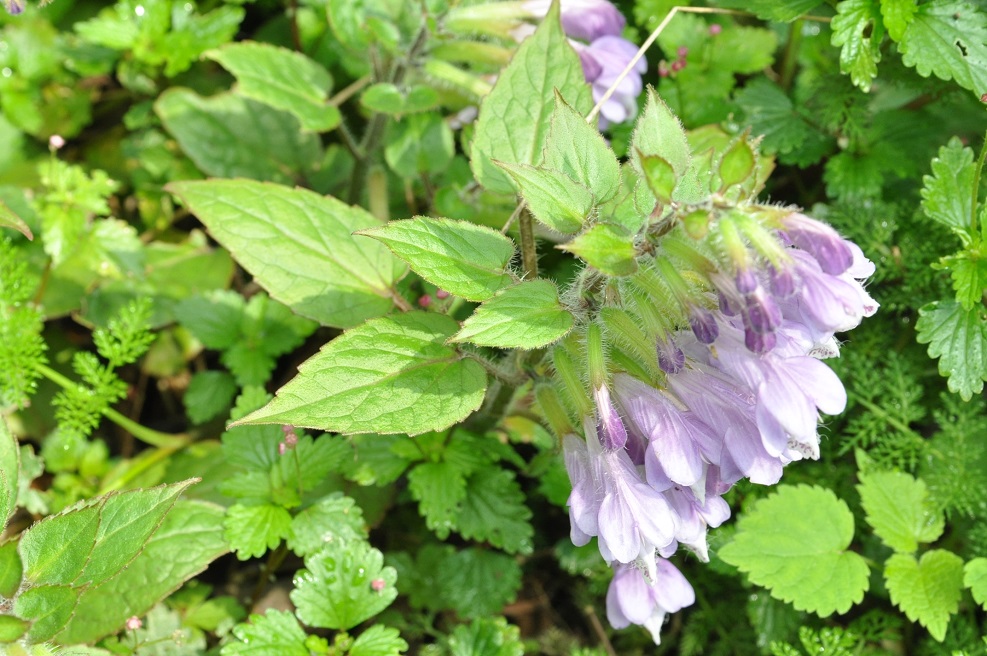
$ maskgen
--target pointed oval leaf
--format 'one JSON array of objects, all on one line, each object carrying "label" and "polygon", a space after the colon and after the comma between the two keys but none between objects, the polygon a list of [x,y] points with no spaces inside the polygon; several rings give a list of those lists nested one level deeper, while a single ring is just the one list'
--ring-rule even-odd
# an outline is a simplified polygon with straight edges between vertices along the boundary
[{"label": "pointed oval leaf", "polygon": [[669,203],[678,180],[674,169],[668,161],[657,155],[645,155],[637,152],[637,161],[643,172],[645,182],[657,200],[665,204]]},{"label": "pointed oval leaf", "polygon": [[23,567],[17,549],[18,546],[16,541],[10,541],[0,546],[0,596],[8,598],[13,598],[20,586],[23,576]]},{"label": "pointed oval leaf", "polygon": [[330,342],[318,353],[300,366],[298,375],[280,390],[269,404],[236,423],[279,423],[343,433],[418,433],[443,429],[465,418],[481,404],[486,386],[486,373],[477,362],[462,358],[456,350],[444,343],[460,328],[452,318],[434,313],[414,312],[373,320],[347,332]]},{"label": "pointed oval leaf", "polygon": [[620,167],[615,155],[598,129],[591,125],[556,92],[555,106],[544,154],[544,166],[561,172],[589,189],[600,203],[607,202],[619,192],[621,182]]},{"label": "pointed oval leaf", "polygon": [[307,190],[245,180],[211,180],[172,183],[169,187],[208,228],[210,232],[271,295],[300,314],[330,326],[346,328],[389,311],[393,304],[392,286],[404,273],[405,267],[381,245],[353,236],[354,231],[381,225],[372,215],[361,209]]},{"label": "pointed oval leaf", "polygon": [[602,272],[614,276],[625,276],[633,274],[637,270],[636,253],[632,238],[623,228],[611,224],[599,223],[578,236],[569,243],[559,246],[559,248],[573,253]]},{"label": "pointed oval leaf", "polygon": [[659,156],[671,165],[677,176],[683,176],[689,167],[690,159],[690,150],[684,129],[680,121],[658,95],[653,88],[649,87],[645,109],[635,125],[631,146],[635,155],[632,161],[639,175],[646,178],[644,167],[640,160],[640,156]]},{"label": "pointed oval leaf", "polygon": [[532,349],[547,345],[560,339],[569,332],[574,324],[574,316],[562,307],[556,286],[550,281],[541,279],[521,283],[503,290],[494,297],[480,305],[451,341],[472,343],[490,347]]},{"label": "pointed oval leaf", "polygon": [[562,233],[574,233],[579,231],[595,204],[595,200],[591,191],[560,171],[523,164],[512,164],[496,161],[497,165],[506,170],[517,184],[521,194],[535,218],[550,228]]},{"label": "pointed oval leaf", "polygon": [[723,155],[719,165],[719,174],[723,190],[732,186],[742,184],[754,173],[756,161],[756,154],[747,141],[745,133],[736,139]]},{"label": "pointed oval leaf", "polygon": [[8,227],[20,231],[23,235],[29,239],[33,239],[33,235],[28,225],[12,210],[2,201],[0,201],[0,227]]},{"label": "pointed oval leaf", "polygon": [[515,252],[514,242],[495,230],[467,222],[441,218],[417,217],[409,220],[392,221],[385,226],[358,232],[383,243],[396,255],[409,264],[418,275],[453,295],[473,301],[484,301],[499,290],[513,283],[513,279],[506,270]]},{"label": "pointed oval leaf", "polygon": [[66,585],[42,585],[26,590],[18,595],[14,602],[14,614],[23,619],[29,620],[33,623],[28,631],[28,636],[32,642],[43,642],[50,639],[63,628],[71,616],[78,602],[80,590]]}]

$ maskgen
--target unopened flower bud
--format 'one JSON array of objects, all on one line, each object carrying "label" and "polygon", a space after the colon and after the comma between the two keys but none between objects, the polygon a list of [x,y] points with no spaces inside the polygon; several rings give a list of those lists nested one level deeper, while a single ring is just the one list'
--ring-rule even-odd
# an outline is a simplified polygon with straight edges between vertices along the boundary
[{"label": "unopened flower bud", "polygon": [[712,36],[716,36],[722,32],[722,25],[714,23],[709,26],[709,34]]},{"label": "unopened flower bud", "polygon": [[436,294],[435,292],[435,297],[440,300],[444,300],[450,296],[449,292],[442,289],[437,289]]},{"label": "unopened flower bud", "polygon": [[378,578],[371,581],[371,587],[373,591],[378,592],[383,591],[386,586],[386,583],[382,578]]},{"label": "unopened flower bud", "polygon": [[17,15],[23,12],[25,5],[23,0],[4,0],[4,4],[6,9],[9,14],[13,15]]},{"label": "unopened flower bud", "polygon": [[679,46],[676,51],[678,58],[683,59],[687,56],[689,51],[686,46]]},{"label": "unopened flower bud", "polygon": [[57,135],[52,135],[49,139],[49,148],[52,150],[58,150],[65,146],[65,140],[62,136],[55,134]]},{"label": "unopened flower bud", "polygon": [[432,298],[430,294],[425,294],[418,298],[418,302],[419,306],[423,308],[428,308],[432,302]]},{"label": "unopened flower bud", "polygon": [[142,620],[136,616],[132,616],[126,620],[125,624],[125,628],[132,631],[140,629],[142,626]]}]

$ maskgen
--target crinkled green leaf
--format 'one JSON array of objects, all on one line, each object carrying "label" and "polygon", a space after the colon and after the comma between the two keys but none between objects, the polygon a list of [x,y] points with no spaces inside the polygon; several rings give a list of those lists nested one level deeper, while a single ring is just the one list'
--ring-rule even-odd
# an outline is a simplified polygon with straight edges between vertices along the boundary
[{"label": "crinkled green leaf", "polygon": [[303,129],[321,132],[334,129],[340,122],[339,110],[327,102],[333,83],[332,76],[323,66],[301,53],[268,44],[256,42],[227,43],[218,49],[207,52],[205,56],[219,63],[236,77],[238,84],[236,91],[240,94],[276,108],[290,112],[298,118]]},{"label": "crinkled green leaf", "polygon": [[960,395],[966,401],[983,390],[983,384],[987,377],[987,319],[981,306],[966,310],[957,302],[949,300],[935,302],[920,309],[916,325],[918,343],[929,344],[928,353],[931,358],[939,358],[939,374],[948,377],[949,390]]},{"label": "crinkled green leaf", "polygon": [[497,83],[481,104],[471,151],[471,167],[478,182],[489,190],[500,193],[512,193],[516,190],[509,176],[494,164],[494,160],[511,164],[539,164],[554,109],[556,88],[578,113],[588,113],[592,105],[592,100],[579,58],[568,42],[559,22],[558,5],[554,5],[535,33],[521,44],[508,66],[499,73]]},{"label": "crinkled green leaf", "polygon": [[881,0],[880,8],[884,24],[888,31],[889,36],[896,41],[901,41],[909,24],[911,23],[918,9],[918,5],[916,0]]},{"label": "crinkled green leaf", "polygon": [[315,489],[324,481],[330,472],[344,470],[343,460],[350,455],[351,448],[345,442],[326,435],[315,438],[309,435],[303,434],[298,439],[296,445],[277,460],[281,479],[286,487],[308,491]]},{"label": "crinkled green leaf", "polygon": [[562,307],[556,286],[550,280],[539,279],[523,282],[500,291],[497,295],[481,304],[463,324],[462,328],[450,341],[471,342],[483,346],[531,349],[547,345],[560,339],[570,331],[575,321],[573,315]]},{"label": "crinkled green leaf", "polygon": [[300,314],[330,326],[351,327],[366,319],[386,313],[393,305],[391,286],[404,274],[405,267],[381,245],[352,235],[357,230],[378,226],[379,222],[365,211],[311,191],[243,180],[211,180],[172,183],[169,187],[209,229],[211,234],[226,247],[272,296]]},{"label": "crinkled green leaf", "polygon": [[416,217],[409,220],[392,221],[385,226],[363,231],[359,234],[381,241],[425,279],[453,295],[476,301],[487,300],[499,290],[512,284],[513,280],[507,269],[515,253],[515,246],[511,240],[495,230],[463,221],[425,217]]},{"label": "crinkled green leaf", "polygon": [[161,94],[155,104],[155,110],[162,122],[191,160],[207,175],[223,177],[241,177],[288,184],[294,182],[297,176],[312,169],[321,158],[321,148],[317,134],[301,132],[298,120],[289,113],[232,93],[225,93],[205,98],[188,89],[174,87]]},{"label": "crinkled green leaf", "polygon": [[534,217],[549,228],[565,234],[578,232],[582,227],[585,220],[590,214],[595,202],[592,192],[586,187],[560,171],[543,167],[494,161],[495,163],[510,174]]},{"label": "crinkled green leaf", "polygon": [[964,578],[963,585],[971,590],[974,600],[987,610],[987,558],[979,557],[968,561],[964,567]]},{"label": "crinkled green leaf", "polygon": [[501,614],[505,606],[514,601],[522,584],[522,571],[515,558],[495,551],[475,549],[458,550],[446,563],[446,579],[443,583],[443,595],[449,606],[461,617],[483,618]]},{"label": "crinkled green leaf", "polygon": [[593,267],[611,276],[625,276],[633,274],[637,270],[636,253],[632,236],[619,226],[605,223],[598,223],[569,242],[560,246],[560,249],[573,253]]},{"label": "crinkled green leaf", "polygon": [[350,648],[347,656],[397,656],[408,649],[408,643],[401,638],[397,629],[379,624],[374,624],[358,636]]},{"label": "crinkled green leaf", "polygon": [[531,553],[534,530],[530,522],[531,512],[524,503],[525,497],[512,472],[496,468],[484,468],[471,475],[467,482],[467,491],[457,523],[457,531],[465,537],[480,541],[486,541],[509,553]]},{"label": "crinkled green leaf", "polygon": [[325,497],[297,514],[292,520],[288,546],[295,553],[304,557],[314,553],[328,543],[339,540],[358,540],[367,538],[367,531],[361,508],[355,504],[354,500],[337,492]]},{"label": "crinkled green leaf", "polygon": [[383,567],[383,555],[363,540],[330,541],[322,550],[305,558],[305,569],[298,571],[294,578],[295,587],[290,596],[297,609],[297,617],[306,624],[313,627],[347,630],[382,611],[397,597],[396,572],[392,567]]},{"label": "crinkled green leaf", "polygon": [[689,167],[691,156],[689,147],[684,129],[680,121],[653,89],[649,88],[645,108],[635,125],[631,145],[634,155],[631,160],[640,176],[645,177],[642,165],[637,154],[648,156],[658,156],[670,164],[678,177],[683,176]]},{"label": "crinkled green leaf", "polygon": [[621,179],[619,162],[598,129],[586,121],[584,116],[571,107],[560,95],[556,94],[554,110],[544,152],[543,167],[558,171],[589,190],[598,203],[609,201],[619,192]]},{"label": "crinkled green leaf", "polygon": [[751,80],[736,96],[737,103],[742,107],[754,135],[763,135],[761,150],[767,153],[778,153],[781,160],[803,166],[807,166],[816,162],[822,157],[827,141],[827,137],[808,124],[803,116],[797,112],[790,98],[773,82],[762,77]]},{"label": "crinkled green leaf", "polygon": [[942,643],[945,636],[950,617],[957,612],[963,585],[963,562],[960,557],[946,550],[936,549],[924,553],[918,562],[912,555],[894,554],[885,562],[885,580],[892,602],[900,608],[912,622],[917,621],[928,629],[933,638]]},{"label": "crinkled green leaf", "polygon": [[455,523],[460,511],[461,505],[466,496],[466,479],[461,469],[451,462],[427,462],[418,465],[412,469],[408,476],[409,491],[414,499],[419,502],[419,512],[426,520],[426,525],[441,539],[447,538],[450,531],[455,528]]},{"label": "crinkled green leaf", "polygon": [[848,550],[853,537],[853,516],[844,501],[838,499],[832,491],[816,486],[784,486],[760,501],[749,511],[739,517],[734,539],[719,550],[720,558],[749,575],[751,581],[768,588],[773,596],[793,604],[796,609],[808,611],[825,618],[834,612],[845,613],[852,605],[861,601],[868,586],[868,568],[862,556]]},{"label": "crinkled green leaf", "polygon": [[914,553],[920,543],[932,543],[941,535],[944,528],[944,516],[932,507],[927,498],[927,488],[923,481],[901,472],[876,472],[860,475],[861,484],[857,486],[868,523],[885,543],[897,552]]},{"label": "crinkled green leaf", "polygon": [[66,585],[40,585],[21,592],[14,601],[13,610],[15,615],[32,623],[27,635],[32,642],[43,642],[49,640],[63,628],[71,616],[79,600],[79,589]]},{"label": "crinkled green leaf", "polygon": [[837,15],[832,19],[832,45],[841,47],[840,56],[841,71],[850,75],[853,83],[864,91],[869,91],[872,80],[877,76],[877,64],[881,59],[880,47],[884,32],[884,28],[878,0],[845,0],[837,5]]},{"label": "crinkled green leaf", "polygon": [[223,646],[221,652],[222,656],[310,656],[310,652],[305,644],[306,634],[292,612],[270,609],[263,615],[251,615],[248,623],[237,624],[233,629],[233,634],[239,641],[230,642]]},{"label": "crinkled green leaf", "polygon": [[508,624],[504,617],[488,618],[475,619],[470,625],[462,624],[457,626],[448,639],[448,645],[451,656],[522,656],[525,650],[518,627]]},{"label": "crinkled green leaf", "polygon": [[237,503],[229,508],[223,521],[225,538],[241,560],[261,556],[269,550],[277,547],[281,540],[287,538],[291,532],[292,517],[285,508],[269,503],[257,505],[246,505]]},{"label": "crinkled green leaf", "polygon": [[240,420],[245,423],[282,423],[334,432],[417,433],[445,428],[465,418],[481,404],[486,386],[486,373],[476,361],[463,358],[444,342],[460,327],[452,318],[434,313],[412,312],[401,315],[372,320],[332,340],[322,350],[299,367],[299,374],[280,390],[268,405]]},{"label": "crinkled green leaf", "polygon": [[932,74],[943,80],[953,80],[961,86],[979,95],[987,91],[987,13],[982,5],[960,0],[948,0],[920,4],[902,38],[899,46],[904,64],[914,66],[920,75],[927,77]]},{"label": "crinkled green leaf", "polygon": [[938,156],[932,159],[931,166],[933,175],[923,176],[922,207],[926,215],[950,228],[967,244],[973,238],[972,195],[975,174],[974,153],[970,148],[964,147],[958,138],[952,137],[947,145],[940,148]]}]

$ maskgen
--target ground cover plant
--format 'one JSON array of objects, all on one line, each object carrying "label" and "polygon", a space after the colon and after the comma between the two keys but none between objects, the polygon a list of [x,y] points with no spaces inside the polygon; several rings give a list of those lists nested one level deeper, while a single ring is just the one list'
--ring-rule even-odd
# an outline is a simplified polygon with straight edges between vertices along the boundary
[{"label": "ground cover plant", "polygon": [[987,7],[963,0],[716,0],[688,7],[663,0],[461,0],[119,0],[5,0],[0,23],[0,623],[0,654],[283,656],[720,654],[796,656],[983,654],[987,648],[987,346],[984,171],[987,106]]}]

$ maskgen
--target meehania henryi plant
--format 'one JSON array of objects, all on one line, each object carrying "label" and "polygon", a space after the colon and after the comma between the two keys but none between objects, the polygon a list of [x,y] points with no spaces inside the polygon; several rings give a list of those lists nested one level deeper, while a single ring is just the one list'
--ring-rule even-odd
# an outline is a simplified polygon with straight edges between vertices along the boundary
[{"label": "meehania henryi plant", "polygon": [[0,654],[288,656],[722,654],[796,656],[983,654],[987,622],[987,338],[984,192],[987,8],[964,0],[718,0],[679,7],[666,0],[290,0],[119,0],[4,1],[0,38],[0,496]]}]

